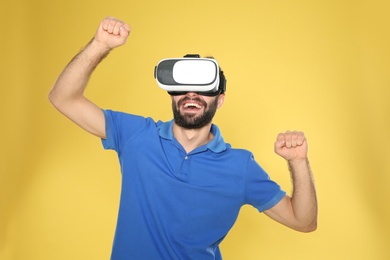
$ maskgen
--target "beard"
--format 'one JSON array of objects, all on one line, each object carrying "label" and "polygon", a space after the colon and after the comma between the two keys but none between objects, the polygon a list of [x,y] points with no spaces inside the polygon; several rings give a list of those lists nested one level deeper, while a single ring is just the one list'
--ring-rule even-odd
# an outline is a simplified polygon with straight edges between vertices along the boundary
[{"label": "beard", "polygon": [[[172,98],[172,107],[174,118],[175,123],[181,127],[188,129],[199,129],[211,122],[216,112],[218,104],[218,95],[210,105],[210,107],[208,107],[207,103],[202,100],[198,98],[191,99],[186,97],[179,101],[177,106]],[[204,107],[204,113],[199,116],[192,114],[182,114],[180,111],[181,103],[188,100],[193,100],[201,103]]]}]

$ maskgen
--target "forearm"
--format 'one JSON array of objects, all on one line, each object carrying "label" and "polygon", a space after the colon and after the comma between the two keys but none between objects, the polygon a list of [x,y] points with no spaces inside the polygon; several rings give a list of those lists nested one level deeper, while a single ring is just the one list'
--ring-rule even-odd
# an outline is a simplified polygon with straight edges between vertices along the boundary
[{"label": "forearm", "polygon": [[78,125],[87,131],[101,138],[105,138],[106,134],[105,129],[105,118],[102,109],[91,101],[84,97],[84,91],[91,75],[98,64],[108,55],[111,50],[124,44],[130,33],[130,26],[123,22],[113,17],[106,17],[100,24],[93,38],[82,51],[77,54],[64,69],[58,78],[49,94],[49,101],[63,114]]},{"label": "forearm", "polygon": [[110,50],[107,46],[92,39],[83,50],[78,53],[64,69],[58,78],[49,94],[50,101],[57,107],[62,103],[75,100],[82,97],[90,76],[98,64],[109,54]]},{"label": "forearm", "polygon": [[308,159],[300,159],[302,160],[288,161],[289,168],[291,175],[293,187],[293,191],[291,200],[291,204],[295,219],[302,226],[307,226],[315,229],[317,224],[317,203],[316,192],[313,178]]}]

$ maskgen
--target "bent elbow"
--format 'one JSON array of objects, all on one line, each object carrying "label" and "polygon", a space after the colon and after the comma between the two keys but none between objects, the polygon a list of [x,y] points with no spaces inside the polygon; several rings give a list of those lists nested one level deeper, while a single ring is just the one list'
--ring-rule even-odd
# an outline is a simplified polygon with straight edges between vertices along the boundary
[{"label": "bent elbow", "polygon": [[307,227],[301,230],[300,231],[300,232],[305,233],[309,233],[313,232],[317,230],[317,226],[309,226],[311,227]]},{"label": "bent elbow", "polygon": [[48,96],[48,99],[51,104],[58,110],[61,112],[64,112],[70,104],[72,104],[75,99],[76,101],[76,98],[68,95],[65,95],[61,92],[55,89],[53,89],[49,92]]},{"label": "bent elbow", "polygon": [[309,225],[300,227],[295,229],[296,230],[303,233],[309,233],[313,232],[317,230],[317,221],[315,221]]},{"label": "bent elbow", "polygon": [[58,98],[56,96],[58,95],[56,95],[54,90],[53,89],[51,90],[50,91],[48,95],[48,99],[53,106],[56,107],[58,106]]}]

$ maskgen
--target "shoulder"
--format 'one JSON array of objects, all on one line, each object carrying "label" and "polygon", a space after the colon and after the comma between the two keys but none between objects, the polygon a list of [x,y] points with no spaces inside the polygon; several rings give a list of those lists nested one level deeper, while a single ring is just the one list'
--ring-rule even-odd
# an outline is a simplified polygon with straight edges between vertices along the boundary
[{"label": "shoulder", "polygon": [[117,120],[139,120],[146,119],[146,118],[141,116],[124,112],[120,111],[117,111],[109,109],[103,109],[104,114],[106,118],[111,118]]},{"label": "shoulder", "polygon": [[226,143],[227,150],[226,151],[234,156],[238,156],[248,158],[253,158],[253,153],[250,151],[246,149],[242,148],[235,148],[230,145],[232,144]]},{"label": "shoulder", "polygon": [[230,165],[235,165],[242,168],[240,169],[248,173],[255,173],[256,175],[260,173],[262,175],[266,178],[268,178],[266,172],[263,168],[259,162],[255,157],[253,153],[249,150],[241,148],[233,148],[229,145],[226,147],[228,147],[225,152],[226,156],[225,160],[229,162]]},{"label": "shoulder", "polygon": [[228,143],[226,143],[226,148],[220,155],[228,166],[231,167],[239,167],[241,171],[246,170],[248,169],[248,165],[254,162],[255,162],[254,157],[252,152],[246,149],[238,148],[234,148]]},{"label": "shoulder", "polygon": [[142,125],[158,125],[162,123],[159,121],[157,122],[153,119],[149,117],[145,117],[138,115],[125,112],[117,111],[108,109],[106,110],[103,109],[106,121],[108,121],[108,123],[115,124],[120,124],[129,125],[127,124],[136,125],[138,127]]},{"label": "shoulder", "polygon": [[103,110],[104,112],[106,123],[106,135],[110,137],[115,136],[120,137],[121,140],[126,140],[129,138],[150,133],[157,133],[159,126],[163,123],[160,121],[156,121],[149,117],[145,117],[129,113],[110,110]]}]

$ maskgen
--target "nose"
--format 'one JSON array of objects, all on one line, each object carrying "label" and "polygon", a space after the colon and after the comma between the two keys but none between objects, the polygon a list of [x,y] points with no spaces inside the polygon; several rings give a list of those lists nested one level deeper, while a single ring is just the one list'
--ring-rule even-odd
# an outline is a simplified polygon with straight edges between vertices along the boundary
[{"label": "nose", "polygon": [[186,95],[191,97],[200,95],[196,92],[187,92]]}]

